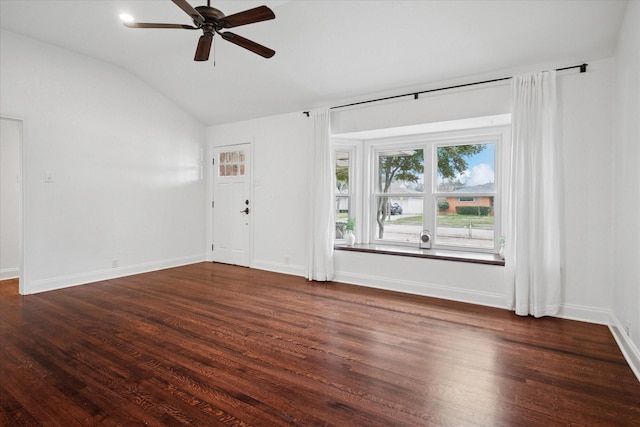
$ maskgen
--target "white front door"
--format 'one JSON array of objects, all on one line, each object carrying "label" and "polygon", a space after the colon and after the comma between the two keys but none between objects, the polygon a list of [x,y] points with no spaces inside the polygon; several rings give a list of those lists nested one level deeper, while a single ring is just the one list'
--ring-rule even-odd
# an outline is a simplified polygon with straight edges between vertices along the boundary
[{"label": "white front door", "polygon": [[251,165],[250,158],[251,148],[250,144],[215,147],[213,163],[214,170],[213,179],[213,261],[244,266],[250,266],[251,230],[252,207],[250,194],[251,186]]}]

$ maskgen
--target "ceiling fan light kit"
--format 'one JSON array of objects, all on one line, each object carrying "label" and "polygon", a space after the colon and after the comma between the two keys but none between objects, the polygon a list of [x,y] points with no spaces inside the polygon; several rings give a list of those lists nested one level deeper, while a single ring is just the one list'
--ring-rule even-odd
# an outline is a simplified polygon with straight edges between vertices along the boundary
[{"label": "ceiling fan light kit", "polygon": [[202,30],[203,34],[198,40],[194,61],[208,61],[214,35],[218,34],[225,40],[237,45],[266,58],[270,58],[275,55],[275,51],[248,39],[228,31],[221,32],[221,30],[264,21],[275,19],[275,15],[271,9],[266,6],[261,6],[241,12],[227,16],[219,10],[210,6],[210,0],[207,0],[207,6],[198,6],[194,8],[185,0],[170,0],[191,17],[194,26],[178,24],[122,22],[127,28],[149,28]]}]

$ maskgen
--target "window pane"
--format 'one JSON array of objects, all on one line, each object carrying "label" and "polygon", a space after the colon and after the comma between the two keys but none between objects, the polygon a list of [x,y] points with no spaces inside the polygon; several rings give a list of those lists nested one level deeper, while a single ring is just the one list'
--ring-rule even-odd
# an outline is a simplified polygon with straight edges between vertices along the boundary
[{"label": "window pane", "polygon": [[245,175],[245,154],[242,150],[238,152],[239,171],[239,175]]},{"label": "window pane", "polygon": [[424,153],[422,149],[417,148],[380,152],[377,155],[377,160],[378,168],[375,186],[377,193],[411,193],[422,192],[424,189]]},{"label": "window pane", "polygon": [[335,167],[336,175],[336,181],[337,193],[348,194],[349,190],[349,179],[350,157],[350,153],[346,152],[338,151],[336,154],[336,163]]},{"label": "window pane", "polygon": [[335,236],[336,239],[344,239],[346,228],[347,221],[350,217],[350,208],[349,210],[350,197],[346,196],[337,196],[335,203],[336,210],[335,217],[336,219]]},{"label": "window pane", "polygon": [[441,146],[437,148],[437,160],[438,164],[437,179],[437,192],[482,193],[491,193],[495,191],[494,179],[495,163],[495,143],[490,143],[480,144]]},{"label": "window pane", "polygon": [[245,175],[246,171],[246,156],[243,150],[238,151],[219,153],[219,160],[220,164],[218,170],[219,177],[231,177],[241,175]]},{"label": "window pane", "polygon": [[374,224],[374,238],[388,241],[418,243],[420,233],[423,229],[423,197],[396,197],[378,196],[376,199],[376,210],[377,212]]},{"label": "window pane", "polygon": [[[457,197],[450,195],[437,198],[436,235],[434,240],[436,244],[474,247],[479,248],[494,248],[494,196],[480,196],[472,198]],[[465,201],[460,199],[473,199],[473,201]]]},{"label": "window pane", "polygon": [[375,217],[372,225],[374,239],[378,239],[397,242],[417,243],[419,239],[419,234],[423,227],[424,158],[424,151],[420,148],[408,148],[404,149],[390,150],[377,153],[377,173],[375,185],[377,194],[375,201]]}]

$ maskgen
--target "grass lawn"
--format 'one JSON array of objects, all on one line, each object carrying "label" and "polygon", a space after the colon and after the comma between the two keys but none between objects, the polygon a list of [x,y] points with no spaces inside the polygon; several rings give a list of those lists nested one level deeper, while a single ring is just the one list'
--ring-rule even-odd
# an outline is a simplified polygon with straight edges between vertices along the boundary
[{"label": "grass lawn", "polygon": [[[470,222],[474,228],[480,228],[493,229],[494,225],[494,216],[486,216],[466,215],[453,214],[449,215],[438,215],[437,220],[437,225],[441,227],[446,227],[461,228],[468,227]],[[398,224],[422,224],[422,216],[405,216],[393,220],[393,223]]]},{"label": "grass lawn", "polygon": [[471,221],[472,226],[478,228],[480,227],[485,228],[492,229],[494,225],[494,216],[488,216],[465,215],[454,214],[450,215],[437,215],[437,222],[438,226],[453,227],[463,227],[468,226]]},{"label": "grass lawn", "polygon": [[[446,227],[461,228],[468,227],[470,222],[474,228],[494,229],[494,216],[485,216],[467,215],[451,214],[449,215],[437,215],[437,225],[441,227]],[[412,224],[421,225],[423,219],[422,215],[416,215],[412,216],[392,216],[391,222],[395,224],[403,224],[408,225]],[[346,222],[348,218],[348,213],[339,213],[337,216],[337,222]]]}]

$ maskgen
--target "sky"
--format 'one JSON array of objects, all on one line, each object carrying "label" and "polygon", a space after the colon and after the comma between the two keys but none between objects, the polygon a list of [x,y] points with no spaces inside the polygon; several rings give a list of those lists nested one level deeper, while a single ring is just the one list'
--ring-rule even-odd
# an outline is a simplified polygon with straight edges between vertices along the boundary
[{"label": "sky", "polygon": [[468,169],[464,175],[459,178],[464,182],[469,186],[480,185],[485,184],[490,182],[494,182],[495,148],[495,144],[486,144],[486,148],[480,153],[468,159]]},{"label": "sky", "polygon": [[[495,164],[495,143],[487,143],[484,150],[478,154],[466,159],[468,167],[465,171],[457,175],[456,179],[463,183],[468,187],[495,182],[494,174]],[[418,174],[418,184],[404,183],[408,188],[415,188],[415,185],[424,184],[424,179],[423,174]],[[436,177],[439,185],[441,181],[441,176]]]},{"label": "sky", "polygon": [[[456,179],[464,183],[469,186],[481,185],[494,182],[495,148],[495,144],[485,144],[485,148],[482,152],[467,159],[468,168],[464,172],[457,175]],[[438,183],[442,179],[438,176]]]}]

